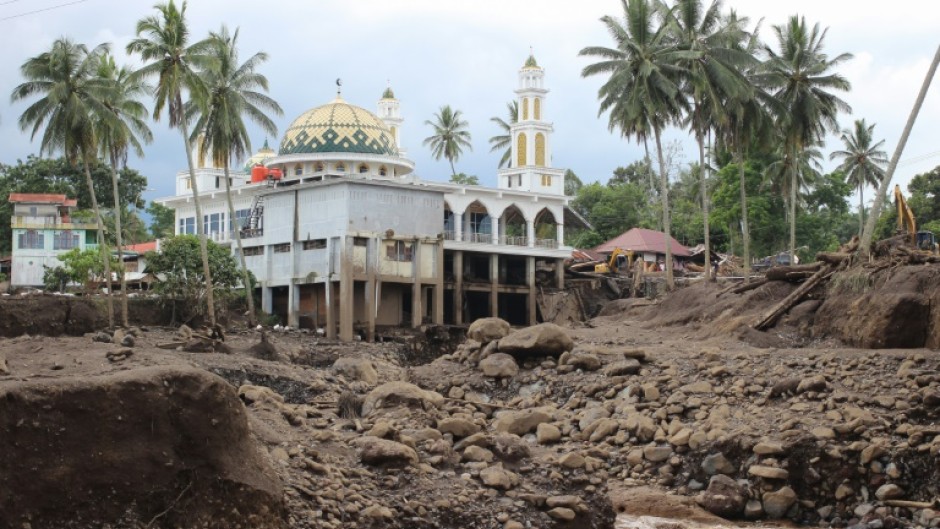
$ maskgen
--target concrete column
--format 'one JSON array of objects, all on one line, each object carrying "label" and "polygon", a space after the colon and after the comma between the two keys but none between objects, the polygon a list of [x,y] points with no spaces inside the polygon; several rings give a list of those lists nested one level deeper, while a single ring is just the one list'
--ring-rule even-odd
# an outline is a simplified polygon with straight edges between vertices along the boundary
[{"label": "concrete column", "polygon": [[421,326],[423,309],[422,290],[420,267],[421,257],[421,244],[416,239],[413,243],[413,273],[412,296],[412,327],[417,328]]},{"label": "concrete column", "polygon": [[296,328],[299,328],[300,292],[300,287],[291,283],[288,286],[288,317],[287,321],[289,326]]},{"label": "concrete column", "polygon": [[454,238],[455,241],[463,241],[463,212],[454,212],[454,229],[455,233]]},{"label": "concrete column", "polygon": [[365,288],[365,305],[367,326],[366,329],[366,340],[373,343],[375,339],[376,309],[377,311],[376,290],[376,283],[377,247],[378,240],[370,238],[367,242],[366,269],[367,282]]},{"label": "concrete column", "polygon": [[490,300],[491,316],[498,317],[498,283],[499,277],[498,258],[498,254],[490,254],[490,273],[491,285]]},{"label": "concrete column", "polygon": [[333,282],[328,276],[325,282],[324,281],[325,289],[326,330],[326,338],[331,339],[335,339],[337,335],[336,330],[336,299]]},{"label": "concrete column", "polygon": [[535,325],[537,322],[537,313],[536,309],[537,297],[537,292],[535,280],[535,257],[530,256],[526,258],[526,283],[528,287],[528,325]]},{"label": "concrete column", "polygon": [[492,239],[491,244],[499,244],[499,218],[495,216],[490,216],[491,222],[491,233]]},{"label": "concrete column", "polygon": [[339,340],[348,342],[353,340],[354,298],[354,286],[352,274],[352,237],[342,237],[340,240],[341,247],[340,266],[340,282],[339,305],[340,309],[339,328]]},{"label": "concrete column", "polygon": [[432,322],[437,325],[442,325],[444,322],[444,246],[443,241],[438,241],[436,245],[435,267],[434,268],[435,273],[434,298],[434,304],[432,318]]},{"label": "concrete column", "polygon": [[558,247],[564,246],[564,224],[556,224],[556,231]]},{"label": "concrete column", "polygon": [[535,221],[526,221],[527,243],[528,248],[535,248]]},{"label": "concrete column", "polygon": [[463,287],[463,252],[457,249],[454,253],[453,265],[455,280],[455,285],[453,298],[454,304],[454,323],[461,326],[464,322],[463,313],[463,300],[464,296]]},{"label": "concrete column", "polygon": [[564,289],[565,283],[564,263],[564,259],[556,259],[555,269],[556,277],[556,288],[560,289]]},{"label": "concrete column", "polygon": [[273,291],[271,287],[267,287],[261,286],[261,307],[264,312],[269,315],[273,313]]}]

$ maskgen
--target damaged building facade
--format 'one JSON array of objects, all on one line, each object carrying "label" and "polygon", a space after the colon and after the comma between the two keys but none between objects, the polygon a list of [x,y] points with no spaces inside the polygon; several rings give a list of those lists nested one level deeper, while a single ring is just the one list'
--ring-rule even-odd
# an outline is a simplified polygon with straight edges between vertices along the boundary
[{"label": "damaged building facade", "polygon": [[[371,341],[378,327],[435,323],[462,324],[484,316],[499,316],[521,326],[538,322],[537,297],[540,288],[564,288],[563,260],[572,252],[563,242],[566,222],[584,222],[568,209],[561,169],[551,168],[551,123],[547,121],[544,71],[531,56],[519,73],[519,119],[512,127],[512,167],[498,171],[497,188],[428,181],[418,178],[400,143],[402,119],[399,102],[389,88],[384,92],[375,114],[337,98],[329,103],[304,112],[287,127],[277,152],[264,146],[247,164],[245,172],[231,173],[235,218],[229,218],[222,170],[205,166],[196,169],[203,213],[202,225],[209,239],[235,248],[233,229],[240,229],[247,266],[259,281],[263,310],[281,317],[288,325],[323,329],[327,336],[349,341],[358,334]],[[188,172],[178,173],[176,196],[158,201],[176,211],[176,234],[196,234],[196,218]]]}]

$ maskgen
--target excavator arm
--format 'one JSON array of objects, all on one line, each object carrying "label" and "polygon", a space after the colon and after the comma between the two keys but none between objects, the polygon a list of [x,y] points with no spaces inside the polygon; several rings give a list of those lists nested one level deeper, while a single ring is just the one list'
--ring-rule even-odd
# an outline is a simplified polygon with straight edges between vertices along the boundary
[{"label": "excavator arm", "polygon": [[911,236],[911,242],[916,244],[917,231],[916,226],[916,221],[913,213],[903,196],[900,186],[896,184],[894,192],[897,206],[898,217],[897,226],[898,230],[904,230]]}]

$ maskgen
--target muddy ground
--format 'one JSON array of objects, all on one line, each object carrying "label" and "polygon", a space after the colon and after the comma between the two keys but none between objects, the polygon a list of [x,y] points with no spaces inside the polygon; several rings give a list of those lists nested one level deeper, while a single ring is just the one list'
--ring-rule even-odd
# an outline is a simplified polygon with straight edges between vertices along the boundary
[{"label": "muddy ground", "polygon": [[[940,352],[932,349],[857,349],[830,335],[813,335],[812,319],[823,302],[797,310],[768,333],[748,332],[739,322],[761,310],[761,300],[778,299],[793,287],[770,284],[726,305],[720,287],[699,284],[659,304],[617,302],[596,319],[561,330],[573,340],[573,351],[560,355],[505,353],[508,340],[452,342],[448,330],[435,331],[431,346],[407,342],[337,344],[307,333],[266,331],[273,349],[259,350],[260,332],[233,328],[225,341],[232,353],[193,353],[157,347],[179,339],[175,328],[138,326],[131,346],[95,341],[96,335],[43,337],[44,327],[17,322],[25,335],[0,341],[0,528],[94,527],[499,528],[611,528],[617,513],[681,516],[689,523],[731,519],[830,527],[937,527],[940,513],[927,505],[940,494],[940,374]],[[49,334],[68,334],[69,318],[100,322],[73,307],[49,319],[62,324]],[[712,317],[702,318],[703,306],[716,308]]]}]

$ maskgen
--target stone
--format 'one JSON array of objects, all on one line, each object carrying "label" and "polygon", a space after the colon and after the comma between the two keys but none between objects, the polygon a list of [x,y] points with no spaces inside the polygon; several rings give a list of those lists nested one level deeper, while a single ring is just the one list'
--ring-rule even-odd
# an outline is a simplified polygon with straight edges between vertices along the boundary
[{"label": "stone", "polygon": [[781,455],[786,453],[783,443],[776,441],[762,441],[753,446],[753,453],[760,455]]},{"label": "stone", "polygon": [[517,435],[508,433],[500,433],[489,437],[489,448],[493,450],[497,457],[503,460],[515,462],[529,457],[530,453],[529,446],[527,442]]},{"label": "stone", "polygon": [[744,510],[747,500],[747,489],[728,476],[718,474],[710,478],[708,488],[696,497],[696,502],[704,509],[718,516],[729,518],[739,517]]},{"label": "stone", "polygon": [[480,426],[467,419],[456,417],[450,417],[438,421],[437,428],[442,434],[451,433],[454,437],[465,438],[482,430]]},{"label": "stone", "polygon": [[641,370],[641,365],[639,361],[631,358],[609,364],[604,368],[603,373],[608,376],[620,376],[637,374]]},{"label": "stone", "polygon": [[505,523],[503,529],[525,529],[525,526],[520,522],[512,520],[510,520]]},{"label": "stone", "polygon": [[692,434],[692,430],[688,428],[683,428],[677,432],[668,439],[669,443],[674,446],[686,446],[689,444],[689,440]]},{"label": "stone", "polygon": [[556,519],[566,521],[573,521],[576,517],[576,513],[571,509],[563,507],[557,507],[550,509],[547,513],[549,517]]},{"label": "stone", "polygon": [[904,490],[896,484],[889,484],[891,483],[880,486],[875,492],[875,496],[878,500],[882,501],[901,498],[904,496]]},{"label": "stone", "polygon": [[828,383],[823,375],[817,375],[801,380],[798,385],[796,391],[797,393],[814,392],[818,393],[826,390],[828,386]]},{"label": "stone", "polygon": [[134,347],[136,343],[136,342],[135,338],[131,335],[127,335],[123,337],[123,338],[120,342],[121,345],[125,347]]},{"label": "stone", "polygon": [[542,423],[537,426],[536,433],[537,442],[540,444],[551,444],[557,442],[561,439],[561,432],[559,428],[549,423]]},{"label": "stone", "polygon": [[463,453],[462,459],[466,461],[477,462],[491,462],[495,459],[493,453],[488,449],[478,446],[473,445],[466,448]]},{"label": "stone", "polygon": [[764,514],[763,508],[761,502],[757,500],[748,500],[745,506],[744,513],[745,518],[750,519],[756,519],[762,517]]},{"label": "stone", "polygon": [[427,409],[431,407],[437,407],[444,403],[444,397],[436,392],[424,390],[413,384],[399,381],[394,381],[383,384],[370,391],[363,400],[362,412],[363,416],[368,416],[380,408],[396,406],[402,404],[409,406],[417,406]]},{"label": "stone", "polygon": [[681,387],[679,390],[684,393],[696,393],[700,394],[711,393],[713,392],[713,388],[709,382],[703,381],[700,381],[688,384]]},{"label": "stone", "polygon": [[584,432],[588,432],[591,425],[597,422],[597,420],[610,417],[611,414],[609,410],[602,406],[595,406],[588,408],[581,412],[578,417],[578,427]]},{"label": "stone", "polygon": [[504,411],[499,414],[493,422],[493,427],[496,431],[520,435],[524,435],[531,432],[536,429],[539,424],[551,421],[551,415],[545,411],[540,409],[532,409],[528,410],[522,410]]},{"label": "stone", "polygon": [[557,496],[551,496],[546,499],[546,504],[549,508],[564,507],[578,511],[585,509],[586,507],[580,497],[575,495],[559,495]]},{"label": "stone", "polygon": [[5,354],[0,351],[0,375],[9,375],[10,373]]},{"label": "stone", "polygon": [[768,517],[778,519],[784,517],[789,509],[798,499],[794,490],[788,486],[786,486],[776,491],[763,493],[762,504],[764,511]]},{"label": "stone", "polygon": [[519,372],[519,367],[514,358],[506,353],[494,353],[480,361],[478,366],[485,376],[500,378],[510,378],[515,376]]},{"label": "stone", "polygon": [[810,433],[818,439],[833,439],[837,436],[835,432],[832,428],[820,426],[812,429]]},{"label": "stone", "polygon": [[387,507],[379,505],[372,505],[362,510],[361,516],[370,519],[378,520],[383,519],[388,520],[394,518],[394,513]]},{"label": "stone", "polygon": [[721,453],[709,454],[704,458],[701,464],[702,469],[709,475],[722,474],[734,474],[736,470],[735,466]]},{"label": "stone", "polygon": [[591,432],[589,438],[590,442],[595,443],[600,441],[617,432],[619,428],[619,423],[616,419],[605,418],[604,419],[600,419],[591,425]]},{"label": "stone", "polygon": [[488,467],[480,472],[480,478],[483,483],[490,487],[504,490],[508,490],[517,485],[519,481],[519,477],[515,474],[505,469],[500,465]]},{"label": "stone", "polygon": [[493,317],[488,317],[475,320],[470,326],[467,333],[468,338],[484,344],[492,341],[499,340],[508,335],[511,329],[509,323],[501,318]]},{"label": "stone", "polygon": [[580,454],[576,452],[569,452],[561,457],[559,460],[559,464],[566,468],[573,469],[582,468],[585,464],[585,458]]},{"label": "stone", "polygon": [[672,448],[667,446],[663,447],[659,446],[645,446],[643,449],[643,455],[646,460],[655,463],[664,461],[670,457],[673,453]]},{"label": "stone", "polygon": [[868,446],[861,451],[860,460],[862,465],[867,465],[877,458],[879,458],[888,452],[886,450],[882,445],[873,444]]},{"label": "stone", "polygon": [[758,465],[751,465],[748,470],[748,474],[750,475],[767,479],[773,479],[784,480],[788,478],[789,474],[787,470],[770,466]]},{"label": "stone", "polygon": [[378,375],[371,361],[361,358],[344,357],[337,358],[332,367],[333,371],[338,373],[349,379],[364,382],[370,385],[375,385],[378,381]]},{"label": "stone", "polygon": [[106,343],[112,343],[112,336],[105,332],[97,332],[93,338],[93,342]]},{"label": "stone", "polygon": [[660,396],[660,392],[658,388],[655,384],[649,383],[642,386],[643,393],[643,397],[644,401],[651,402],[659,400]]},{"label": "stone", "polygon": [[412,465],[418,463],[418,455],[414,449],[401,443],[389,440],[368,436],[363,436],[350,442],[360,449],[360,459],[362,463],[370,465],[403,466],[411,464]]},{"label": "stone", "polygon": [[583,352],[575,352],[570,354],[565,363],[566,364],[585,371],[595,371],[601,368],[601,361],[595,354]]},{"label": "stone", "polygon": [[563,353],[573,349],[574,343],[564,328],[551,323],[543,323],[510,333],[499,341],[499,351],[509,354],[517,358],[525,358],[537,356],[559,356]]}]

